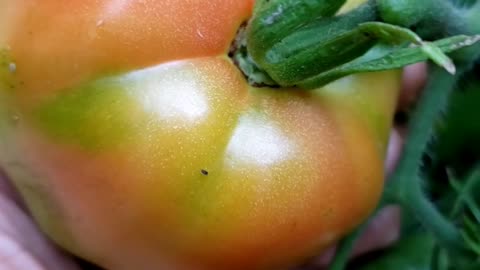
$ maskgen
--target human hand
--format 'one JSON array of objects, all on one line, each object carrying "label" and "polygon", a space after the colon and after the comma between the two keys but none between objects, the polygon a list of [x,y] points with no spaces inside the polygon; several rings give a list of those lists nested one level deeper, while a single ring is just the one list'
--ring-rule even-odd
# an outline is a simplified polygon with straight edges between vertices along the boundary
[{"label": "human hand", "polygon": [[35,224],[21,200],[21,199],[7,180],[4,174],[0,174],[0,270],[78,270],[80,269],[73,261],[70,257],[54,246],[40,231]]}]

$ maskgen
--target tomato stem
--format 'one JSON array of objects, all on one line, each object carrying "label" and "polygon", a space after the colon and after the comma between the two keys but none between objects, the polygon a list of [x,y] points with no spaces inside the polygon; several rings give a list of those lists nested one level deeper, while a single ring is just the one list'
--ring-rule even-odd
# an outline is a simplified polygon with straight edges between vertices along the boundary
[{"label": "tomato stem", "polygon": [[428,84],[423,95],[418,104],[417,110],[414,112],[410,126],[410,133],[407,138],[408,142],[403,151],[403,155],[394,174],[388,182],[384,195],[383,203],[399,203],[418,218],[429,231],[433,233],[437,240],[447,248],[458,251],[463,249],[464,245],[460,233],[452,223],[436,209],[422,189],[421,172],[421,165],[425,151],[433,136],[438,118],[448,105],[449,97],[455,87],[458,80],[463,72],[451,77],[444,71],[434,66]]},{"label": "tomato stem", "polygon": [[386,22],[407,27],[413,29],[422,37],[428,39],[434,39],[451,35],[460,34],[470,34],[464,18],[465,11],[456,8],[452,2],[443,0],[377,0],[379,12],[381,19]]},{"label": "tomato stem", "polygon": [[250,85],[257,87],[269,86],[272,87],[278,86],[278,84],[262,69],[258,66],[247,51],[246,38],[246,34],[245,25],[242,25],[239,30],[233,43],[230,48],[229,56],[237,66],[243,73],[248,81]]},{"label": "tomato stem", "polygon": [[[415,30],[415,32],[425,39],[431,40],[443,37],[460,34],[473,35],[480,33],[480,24],[478,18],[480,11],[480,2],[476,2],[472,7],[458,7],[450,1],[440,0],[377,0],[379,9],[379,13],[382,20],[396,25],[401,25]],[[470,47],[454,54],[454,58],[458,61],[469,62],[473,55],[480,56],[480,45]]]},{"label": "tomato stem", "polygon": [[351,256],[351,252],[356,242],[360,236],[367,226],[369,222],[366,222],[358,227],[350,234],[346,237],[340,241],[337,247],[334,259],[329,267],[329,270],[342,270],[346,268],[348,261]]}]

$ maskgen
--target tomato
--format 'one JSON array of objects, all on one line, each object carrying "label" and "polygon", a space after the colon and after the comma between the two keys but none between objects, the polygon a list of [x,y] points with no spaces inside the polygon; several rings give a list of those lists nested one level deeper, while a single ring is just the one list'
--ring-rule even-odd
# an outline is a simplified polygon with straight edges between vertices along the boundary
[{"label": "tomato", "polygon": [[57,243],[69,251],[109,269],[212,269],[219,270],[284,268],[321,251],[361,222],[376,207],[383,185],[383,161],[400,79],[399,72],[384,72],[351,76],[315,90],[257,88],[250,85],[228,55],[229,48],[240,26],[250,18],[254,0],[181,1],[177,0],[104,0],[1,0],[0,5],[0,162],[19,190],[40,227]]}]

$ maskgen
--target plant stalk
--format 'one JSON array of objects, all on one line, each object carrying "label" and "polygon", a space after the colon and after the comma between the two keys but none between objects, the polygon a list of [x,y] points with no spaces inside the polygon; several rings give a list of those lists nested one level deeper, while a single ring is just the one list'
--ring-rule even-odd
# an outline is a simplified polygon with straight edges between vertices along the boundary
[{"label": "plant stalk", "polygon": [[388,202],[394,202],[398,203],[413,213],[424,226],[427,230],[431,232],[435,237],[445,248],[458,251],[464,248],[463,240],[460,233],[452,223],[435,208],[433,204],[422,190],[422,184],[420,171],[424,153],[434,134],[438,118],[448,105],[449,98],[455,87],[458,80],[463,72],[453,76],[436,67],[432,67],[429,82],[422,97],[421,98],[413,115],[410,125],[410,133],[407,138],[408,142],[403,151],[403,155],[392,178],[388,181],[383,201]]}]

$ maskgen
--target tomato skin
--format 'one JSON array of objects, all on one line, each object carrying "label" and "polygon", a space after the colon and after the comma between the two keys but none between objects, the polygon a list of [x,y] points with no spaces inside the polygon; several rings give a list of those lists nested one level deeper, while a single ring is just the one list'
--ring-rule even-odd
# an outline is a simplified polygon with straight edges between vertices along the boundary
[{"label": "tomato skin", "polygon": [[0,162],[21,193],[42,229],[58,244],[77,255],[110,269],[165,269],[194,270],[276,269],[283,268],[324,249],[363,220],[375,206],[382,190],[384,153],[399,84],[399,72],[388,72],[351,76],[316,90],[254,88],[249,85],[226,54],[239,26],[251,16],[254,1],[216,0],[210,2],[169,0],[161,1],[107,1],[3,0],[0,7],[0,48],[4,62],[0,67]]}]

